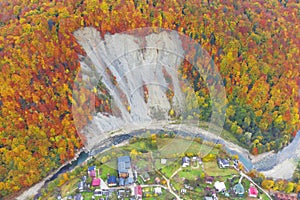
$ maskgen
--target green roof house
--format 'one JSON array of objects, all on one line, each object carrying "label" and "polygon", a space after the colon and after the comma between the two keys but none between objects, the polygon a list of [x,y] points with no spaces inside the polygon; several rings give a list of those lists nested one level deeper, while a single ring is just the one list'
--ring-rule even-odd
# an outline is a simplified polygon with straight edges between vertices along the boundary
[{"label": "green roof house", "polygon": [[241,197],[244,196],[245,190],[242,184],[240,183],[236,184],[233,188],[233,192],[234,190],[235,194]]}]

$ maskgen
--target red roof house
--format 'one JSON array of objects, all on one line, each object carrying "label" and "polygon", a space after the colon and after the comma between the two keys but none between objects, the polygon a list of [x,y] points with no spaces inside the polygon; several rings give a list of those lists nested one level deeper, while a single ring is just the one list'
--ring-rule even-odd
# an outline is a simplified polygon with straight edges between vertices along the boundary
[{"label": "red roof house", "polygon": [[96,178],[92,180],[92,186],[95,187],[100,186],[100,182],[101,182],[99,178]]},{"label": "red roof house", "polygon": [[135,195],[136,199],[141,200],[142,200],[142,187],[139,185],[135,187]]},{"label": "red roof house", "polygon": [[254,197],[255,199],[258,195],[258,191],[255,186],[251,185],[248,192],[249,196],[250,197]]}]

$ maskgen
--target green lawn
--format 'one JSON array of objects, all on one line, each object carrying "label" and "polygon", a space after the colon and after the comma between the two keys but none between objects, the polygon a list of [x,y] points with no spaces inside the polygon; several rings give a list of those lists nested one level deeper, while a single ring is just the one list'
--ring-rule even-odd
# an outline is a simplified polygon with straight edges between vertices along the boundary
[{"label": "green lawn", "polygon": [[166,138],[162,138],[157,140],[157,144],[162,157],[169,157],[173,155],[180,154],[186,151],[190,145],[191,145],[192,141],[183,139],[172,138],[174,139]]},{"label": "green lawn", "polygon": [[154,169],[154,167],[152,161],[151,152],[149,153],[145,153],[141,155],[139,155],[135,158],[132,158],[132,164],[137,166],[139,170],[138,169],[138,173],[140,170],[141,172],[146,171],[153,171]]},{"label": "green lawn", "polygon": [[84,199],[85,200],[92,200],[93,192],[83,192],[81,193]]},{"label": "green lawn", "polygon": [[181,178],[185,178],[189,180],[194,180],[202,174],[200,173],[203,173],[202,169],[200,167],[196,169],[192,169],[191,167],[186,167],[188,168],[183,168],[182,170],[178,172],[178,176]]},{"label": "green lawn", "polygon": [[167,138],[161,138],[157,140],[157,143],[161,157],[171,157],[177,154],[178,155],[182,153],[191,153],[196,154],[200,153],[203,154],[207,154],[208,152],[214,154],[218,154],[220,150],[218,149],[205,144],[200,144],[191,140],[186,139],[182,138],[171,138],[173,139]]},{"label": "green lawn", "polygon": [[232,168],[220,169],[218,166],[217,161],[213,161],[211,162],[203,162],[205,171],[209,176],[223,176],[221,177],[227,176],[231,176],[235,174],[238,174],[238,172]]},{"label": "green lawn", "polygon": [[111,161],[106,164],[101,165],[100,168],[101,173],[100,176],[103,180],[107,180],[107,174],[108,174],[112,175],[117,176],[116,165],[117,167],[117,161],[115,160],[113,160]]},{"label": "green lawn", "polygon": [[171,163],[173,164],[169,164],[162,168],[161,172],[168,178],[178,169],[180,168],[181,164],[181,162],[179,161],[175,162]]},{"label": "green lawn", "polygon": [[181,179],[180,181],[177,175],[176,176],[172,178],[170,182],[174,188],[178,191],[180,191],[181,187],[182,189]]}]

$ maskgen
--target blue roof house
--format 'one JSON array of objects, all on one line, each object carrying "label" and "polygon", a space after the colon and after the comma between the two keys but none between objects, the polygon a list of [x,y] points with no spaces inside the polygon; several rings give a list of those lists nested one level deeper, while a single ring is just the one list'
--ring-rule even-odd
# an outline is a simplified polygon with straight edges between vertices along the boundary
[{"label": "blue roof house", "polygon": [[111,187],[116,186],[117,185],[117,181],[116,176],[109,176],[107,182],[108,186]]},{"label": "blue roof house", "polygon": [[228,160],[226,159],[224,159],[218,158],[218,164],[219,168],[226,168],[230,166],[230,164]]}]

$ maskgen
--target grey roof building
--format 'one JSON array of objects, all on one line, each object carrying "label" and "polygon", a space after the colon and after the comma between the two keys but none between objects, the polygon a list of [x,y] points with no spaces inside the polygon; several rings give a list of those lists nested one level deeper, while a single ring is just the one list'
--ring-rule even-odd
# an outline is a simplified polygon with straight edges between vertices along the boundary
[{"label": "grey roof building", "polygon": [[122,178],[127,178],[129,176],[129,172],[128,172],[131,167],[131,161],[129,156],[123,156],[118,158],[118,169],[119,177]]}]

